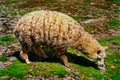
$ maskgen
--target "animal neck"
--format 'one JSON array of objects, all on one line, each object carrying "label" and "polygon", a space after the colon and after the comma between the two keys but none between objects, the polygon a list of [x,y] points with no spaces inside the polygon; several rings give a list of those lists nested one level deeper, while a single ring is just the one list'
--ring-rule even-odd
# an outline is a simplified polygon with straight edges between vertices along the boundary
[{"label": "animal neck", "polygon": [[78,40],[75,44],[76,48],[82,52],[89,54],[92,53],[100,47],[100,44],[88,33],[84,31],[82,31],[81,34],[80,38]]}]

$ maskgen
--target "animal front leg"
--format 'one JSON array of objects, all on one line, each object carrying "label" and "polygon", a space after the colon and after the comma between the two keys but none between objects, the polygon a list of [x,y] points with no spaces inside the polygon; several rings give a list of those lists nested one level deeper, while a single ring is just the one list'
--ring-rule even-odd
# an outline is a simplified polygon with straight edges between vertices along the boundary
[{"label": "animal front leg", "polygon": [[26,63],[30,65],[31,65],[31,63],[28,58],[27,52],[23,50],[21,50],[20,55],[20,57],[24,60],[25,60]]}]

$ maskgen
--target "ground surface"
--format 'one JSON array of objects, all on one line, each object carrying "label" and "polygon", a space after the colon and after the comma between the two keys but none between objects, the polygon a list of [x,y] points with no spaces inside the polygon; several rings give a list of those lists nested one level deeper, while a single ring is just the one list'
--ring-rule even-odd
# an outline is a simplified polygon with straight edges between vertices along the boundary
[{"label": "ground surface", "polygon": [[[120,80],[120,1],[118,0],[92,0],[94,1],[88,0],[3,0],[1,1],[0,2],[0,51],[0,78],[3,80]],[[29,56],[31,61],[34,63],[30,66],[24,63],[19,57],[20,45],[18,41],[12,33],[15,26],[19,18],[25,14],[36,10],[42,10],[40,9],[50,10],[54,10],[65,13],[66,14],[72,17],[82,25],[85,29],[87,31],[93,35],[100,43],[100,44],[104,46],[108,46],[107,52],[107,56],[105,60],[105,63],[107,67],[107,70],[105,74],[101,74],[101,73],[96,67],[96,63],[89,61],[85,55],[81,54],[77,54],[77,53],[74,49],[70,48],[68,50],[67,54],[71,67],[71,71],[70,71],[64,67],[59,59],[54,58],[54,51],[44,48],[45,52],[49,55],[50,59],[48,60],[43,60],[32,51],[29,52]]]}]

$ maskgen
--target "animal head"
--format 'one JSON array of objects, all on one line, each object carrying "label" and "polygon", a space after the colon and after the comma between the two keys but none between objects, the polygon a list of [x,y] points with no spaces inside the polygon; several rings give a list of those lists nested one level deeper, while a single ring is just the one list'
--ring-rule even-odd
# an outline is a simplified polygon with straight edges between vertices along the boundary
[{"label": "animal head", "polygon": [[101,47],[99,48],[94,52],[90,54],[88,54],[89,57],[96,60],[98,64],[98,68],[104,72],[105,72],[105,68],[104,59],[106,56],[106,52],[104,51],[108,48],[106,47]]},{"label": "animal head", "polygon": [[107,47],[97,46],[98,47],[95,46],[93,47],[86,48],[86,50],[82,50],[83,53],[87,55],[90,59],[92,59],[96,60],[98,64],[98,68],[104,72],[105,72],[105,68],[104,59],[106,56],[106,52],[104,51],[108,48]]},{"label": "animal head", "polygon": [[98,63],[98,68],[102,70],[104,73],[106,68],[106,66],[105,68],[104,59],[106,56],[106,52],[104,51],[108,48],[106,47],[102,47],[99,51],[98,49],[97,55],[97,59],[96,59]]}]

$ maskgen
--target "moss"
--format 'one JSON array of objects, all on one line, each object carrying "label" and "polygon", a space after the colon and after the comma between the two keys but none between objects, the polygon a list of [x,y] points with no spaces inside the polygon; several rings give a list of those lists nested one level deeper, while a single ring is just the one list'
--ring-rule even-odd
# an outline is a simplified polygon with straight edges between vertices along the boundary
[{"label": "moss", "polygon": [[0,41],[9,41],[15,39],[15,36],[10,35],[6,35],[1,37],[0,36]]},{"label": "moss", "polygon": [[120,0],[107,0],[105,1],[114,2],[119,3],[120,1]]},{"label": "moss", "polygon": [[104,46],[108,46],[109,49],[112,50],[115,48],[109,44],[107,40],[103,39],[100,39],[98,40],[101,45]]},{"label": "moss", "polygon": [[0,76],[4,76],[6,74],[6,70],[4,69],[2,70],[0,70]]},{"label": "moss", "polygon": [[12,80],[9,78],[5,78],[2,80]]},{"label": "moss", "polygon": [[114,44],[120,46],[120,36],[115,36],[107,38],[104,40],[109,41],[113,41]]},{"label": "moss", "polygon": [[120,20],[116,19],[112,19],[107,22],[112,26],[117,25],[119,24],[120,26]]},{"label": "moss", "polygon": [[102,46],[109,46],[107,47],[111,50],[115,49],[113,48],[115,47],[109,44],[110,42],[114,45],[120,46],[120,36],[112,36],[114,37],[109,37],[104,39],[100,39],[98,40]]},{"label": "moss", "polygon": [[77,52],[72,48],[68,48],[67,51],[68,52],[72,54],[77,54]]},{"label": "moss", "polygon": [[50,74],[59,75],[61,77],[65,77],[63,76],[67,74],[70,73],[66,71],[63,67],[59,67],[58,69],[53,69],[49,71]]},{"label": "moss", "polygon": [[84,0],[84,3],[87,4],[91,3],[92,0]]},{"label": "moss", "polygon": [[6,43],[4,41],[0,41],[0,45],[2,45]]},{"label": "moss", "polygon": [[6,68],[2,70],[0,70],[0,76],[8,75],[8,76],[12,77],[16,77],[18,79],[25,79],[25,75],[29,72],[30,67],[26,64],[19,62],[21,61],[15,60],[14,60],[12,65],[7,67],[8,68]]},{"label": "moss", "polygon": [[0,45],[5,45],[3,44],[10,45],[15,42],[16,44],[18,42],[15,36],[10,35],[7,35],[0,37]]},{"label": "moss", "polygon": [[13,76],[19,78],[24,78],[24,76],[28,73],[30,68],[29,67],[27,64],[24,64],[17,60],[13,61],[13,64],[7,68],[7,71],[8,75]]},{"label": "moss", "polygon": [[119,13],[120,11],[120,6],[116,6],[114,12]]},{"label": "moss", "polygon": [[111,79],[114,80],[119,80],[120,78],[119,74],[120,76],[120,65],[119,67],[120,62],[119,57],[120,59],[120,52],[117,52],[107,55],[105,62],[105,63],[107,66],[107,74],[105,75],[110,76]]},{"label": "moss", "polygon": [[6,3],[13,3],[21,0],[5,0]]},{"label": "moss", "polygon": [[62,77],[67,74],[69,74],[69,72],[68,72],[64,69],[63,65],[62,65],[58,63],[42,62],[38,62],[40,63],[34,64],[35,66],[34,70],[33,68],[31,73],[32,75],[43,76],[50,76],[51,74],[60,75],[58,76]]},{"label": "moss", "polygon": [[7,59],[7,56],[3,53],[1,57],[0,56],[0,61],[7,61],[8,57]]},{"label": "moss", "polygon": [[80,17],[78,16],[70,16],[77,21],[79,21]]}]

